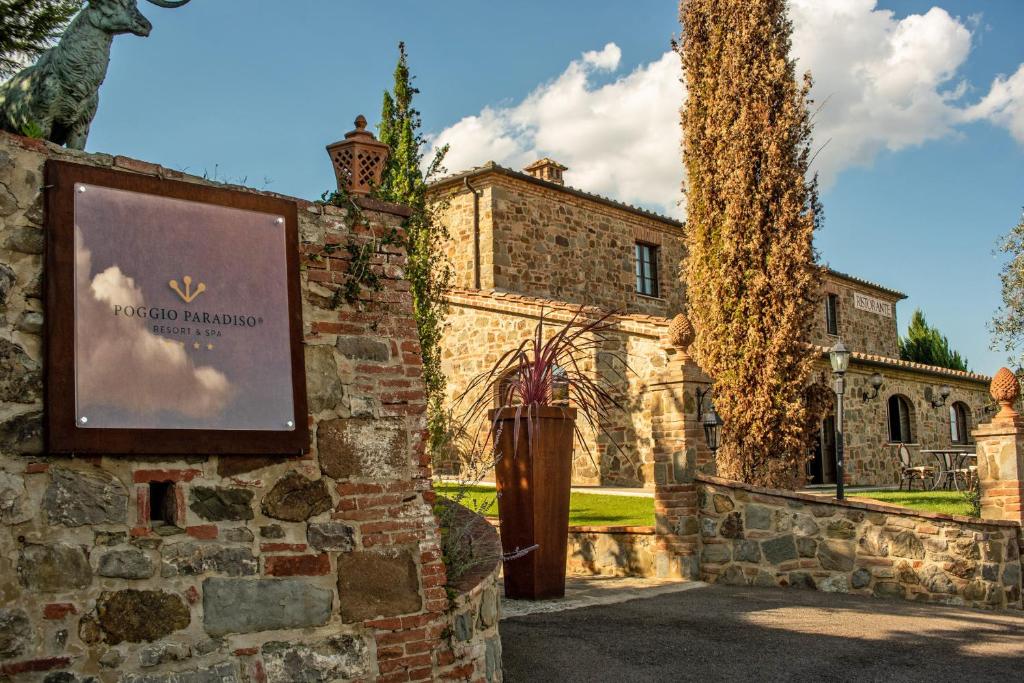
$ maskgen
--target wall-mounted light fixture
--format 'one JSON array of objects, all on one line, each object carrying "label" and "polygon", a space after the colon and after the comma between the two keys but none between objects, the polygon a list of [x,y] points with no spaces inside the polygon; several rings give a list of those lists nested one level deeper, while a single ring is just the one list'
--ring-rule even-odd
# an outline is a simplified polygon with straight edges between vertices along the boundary
[{"label": "wall-mounted light fixture", "polygon": [[951,393],[951,387],[944,385],[939,390],[939,398],[937,401],[934,397],[934,393],[931,387],[926,387],[924,391],[925,400],[929,402],[931,406],[936,408],[945,405]]},{"label": "wall-mounted light fixture", "polygon": [[703,390],[698,389],[694,391],[698,402],[697,413],[703,427],[707,444],[713,459],[720,445],[720,436],[722,427],[725,423],[715,409],[713,405],[709,405],[708,410],[704,411],[704,399],[712,392],[712,387],[710,386]]},{"label": "wall-mounted light fixture", "polygon": [[870,393],[865,389],[862,393],[862,400],[866,402],[874,399],[878,397],[880,388],[883,382],[883,378],[881,374],[876,372],[869,378],[868,382],[872,390]]},{"label": "wall-mounted light fixture", "polygon": [[702,424],[705,434],[706,441],[714,459],[720,444],[720,433],[724,422],[715,409],[714,406],[710,406],[708,411],[702,415]]}]

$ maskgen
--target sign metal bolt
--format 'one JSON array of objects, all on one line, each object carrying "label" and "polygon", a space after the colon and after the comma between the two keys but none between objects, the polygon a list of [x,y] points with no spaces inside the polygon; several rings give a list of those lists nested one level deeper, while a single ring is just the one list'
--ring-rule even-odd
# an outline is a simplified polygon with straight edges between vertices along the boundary
[{"label": "sign metal bolt", "polygon": [[80,423],[83,424],[83,425],[88,423],[88,419],[86,416],[82,416],[79,420]]},{"label": "sign metal bolt", "polygon": [[84,185],[80,185],[78,188],[78,192],[80,193],[84,193],[86,192],[86,188]]},{"label": "sign metal bolt", "polygon": [[286,426],[289,428],[293,428],[294,426],[294,422],[293,420],[289,420],[286,422]]},{"label": "sign metal bolt", "polygon": [[283,225],[285,221],[284,222],[284,218],[279,217],[275,220],[275,224],[279,225]]}]

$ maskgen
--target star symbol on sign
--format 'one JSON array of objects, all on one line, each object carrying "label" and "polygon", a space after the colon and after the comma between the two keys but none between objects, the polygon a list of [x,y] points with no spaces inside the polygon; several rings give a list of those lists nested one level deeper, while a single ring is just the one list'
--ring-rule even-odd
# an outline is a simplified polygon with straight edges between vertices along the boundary
[{"label": "star symbol on sign", "polygon": [[208,343],[207,346],[207,350],[212,350],[214,349],[214,345],[212,343]]},{"label": "star symbol on sign", "polygon": [[197,350],[200,349],[200,345],[199,342],[194,342],[193,344],[193,348]]}]

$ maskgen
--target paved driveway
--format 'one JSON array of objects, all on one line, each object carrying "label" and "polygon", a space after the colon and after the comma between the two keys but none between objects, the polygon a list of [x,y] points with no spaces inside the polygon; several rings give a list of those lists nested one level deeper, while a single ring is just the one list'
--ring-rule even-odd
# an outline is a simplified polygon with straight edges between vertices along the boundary
[{"label": "paved driveway", "polygon": [[796,681],[1024,681],[1024,617],[1019,613],[964,610],[808,591],[712,586],[614,604],[508,618],[501,622],[505,682],[617,681],[624,682],[693,680]]}]

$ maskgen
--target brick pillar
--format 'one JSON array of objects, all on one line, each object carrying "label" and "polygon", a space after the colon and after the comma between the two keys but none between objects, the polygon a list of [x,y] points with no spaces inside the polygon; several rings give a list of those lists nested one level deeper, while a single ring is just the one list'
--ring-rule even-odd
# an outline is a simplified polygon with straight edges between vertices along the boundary
[{"label": "brick pillar", "polygon": [[686,354],[675,348],[666,350],[668,361],[662,381],[651,384],[651,433],[653,445],[655,492],[655,519],[658,550],[656,564],[658,576],[699,579],[699,531],[697,491],[694,476],[698,468],[709,460],[693,390],[707,385],[707,379]]},{"label": "brick pillar", "polygon": [[990,423],[980,425],[972,432],[976,440],[979,484],[981,493],[981,517],[988,519],[1006,519],[1024,523],[1024,443],[1024,417],[1016,412],[1013,405],[1021,393],[1017,379],[1008,369],[1002,368],[992,380],[991,394],[1003,407]]}]

